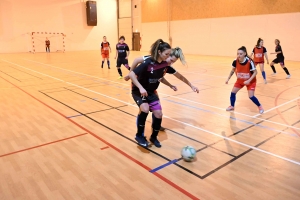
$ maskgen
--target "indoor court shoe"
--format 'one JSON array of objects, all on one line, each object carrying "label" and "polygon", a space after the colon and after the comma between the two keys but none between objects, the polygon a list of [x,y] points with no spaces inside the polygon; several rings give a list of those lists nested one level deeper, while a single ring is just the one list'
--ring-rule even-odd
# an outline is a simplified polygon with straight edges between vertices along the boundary
[{"label": "indoor court shoe", "polygon": [[117,79],[123,79],[123,77],[121,76]]},{"label": "indoor court shoe", "polygon": [[103,68],[103,65],[100,67]]},{"label": "indoor court shoe", "polygon": [[259,113],[262,114],[264,113],[264,110],[262,106],[259,106],[258,109],[259,109]]},{"label": "indoor court shoe", "polygon": [[291,75],[287,75],[286,79],[290,79],[291,77]]},{"label": "indoor court shoe", "polygon": [[229,106],[226,110],[227,111],[233,111],[234,109],[234,107],[233,106]]},{"label": "indoor court shoe", "polygon": [[160,131],[165,131],[165,128],[161,126],[160,129]]},{"label": "indoor court shoe", "polygon": [[150,138],[151,143],[153,143],[156,147],[160,148],[161,146],[160,142],[156,139]]},{"label": "indoor court shoe", "polygon": [[136,136],[135,139],[138,143],[140,145],[144,147],[148,147],[148,140],[147,142],[146,137],[142,136]]},{"label": "indoor court shoe", "polygon": [[267,84],[267,80],[264,80],[264,83]]},{"label": "indoor court shoe", "polygon": [[274,75],[273,76],[277,74],[278,73],[273,73],[270,75]]},{"label": "indoor court shoe", "polygon": [[110,69],[109,65],[108,68],[109,69]]}]

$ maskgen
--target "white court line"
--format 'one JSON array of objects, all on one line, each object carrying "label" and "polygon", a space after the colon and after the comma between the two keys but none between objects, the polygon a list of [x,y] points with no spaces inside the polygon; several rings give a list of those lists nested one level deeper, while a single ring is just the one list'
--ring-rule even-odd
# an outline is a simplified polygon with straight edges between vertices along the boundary
[{"label": "white court line", "polygon": [[[298,97],[296,98],[284,103],[270,109],[264,112],[265,113],[267,113],[280,107],[290,103],[299,99],[300,99],[300,97]],[[258,114],[253,116],[255,118],[260,115],[262,114]]]},{"label": "white court line", "polygon": [[[163,117],[182,124],[202,131],[221,138],[238,144],[252,149],[275,157],[292,163],[298,165],[300,165],[300,162],[280,156],[264,150],[258,148],[232,139],[218,134],[201,128],[184,122],[177,120],[167,116],[165,116]],[[58,80],[65,83],[85,90],[114,100],[121,102],[130,106],[137,107],[136,105],[133,105],[127,102],[111,97],[103,94],[86,88],[60,79],[56,78],[46,74],[33,70],[17,64],[7,61],[2,59],[2,61],[12,64],[17,66],[34,72],[45,76],[50,77],[56,80]]]},{"label": "white court line", "polygon": [[[22,59],[28,61],[52,67],[67,71],[79,74],[91,77],[98,79],[104,80],[110,82],[116,83],[121,85],[130,86],[127,84],[125,84],[107,79],[101,78],[94,76],[82,73],[70,70],[69,70],[51,65],[42,63],[40,62],[34,61],[27,59]],[[234,113],[237,114],[245,116],[251,118],[259,119],[260,120],[271,123],[295,129],[300,130],[300,128],[297,128],[293,126],[277,122],[276,122],[269,120],[261,118],[250,116],[252,115],[249,115],[241,113],[235,111]],[[224,111],[225,109],[210,105],[198,102],[193,101],[175,96],[170,95],[162,93],[158,93],[166,96],[178,99],[189,102],[205,106],[213,108]],[[207,75],[210,76],[212,75]],[[218,77],[217,75],[216,77]]]}]

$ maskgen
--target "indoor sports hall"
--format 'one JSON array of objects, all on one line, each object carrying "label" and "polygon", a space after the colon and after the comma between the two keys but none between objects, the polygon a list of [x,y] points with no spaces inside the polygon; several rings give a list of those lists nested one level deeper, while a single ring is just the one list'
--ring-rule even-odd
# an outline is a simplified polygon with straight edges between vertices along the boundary
[{"label": "indoor sports hall", "polygon": [[[93,0],[0,0],[0,200],[82,200],[135,200],[146,199],[169,200],[190,199],[213,200],[299,200],[300,194],[300,0],[257,0],[247,1],[229,0]],[[152,108],[151,94],[158,103]],[[149,142],[144,145],[138,140],[138,136]],[[135,93],[142,99],[142,104],[133,97]],[[174,51],[181,52],[180,56],[171,57]],[[135,68],[133,63],[138,59],[142,61]],[[154,81],[158,88],[152,90]],[[154,132],[158,132],[158,136],[153,139]],[[177,57],[172,61],[166,60]]]}]

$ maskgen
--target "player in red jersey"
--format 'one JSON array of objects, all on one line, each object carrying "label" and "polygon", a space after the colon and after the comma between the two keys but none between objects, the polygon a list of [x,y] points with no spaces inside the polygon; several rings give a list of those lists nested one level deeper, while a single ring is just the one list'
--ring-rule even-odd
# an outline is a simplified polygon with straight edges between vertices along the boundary
[{"label": "player in red jersey", "polygon": [[255,66],[259,65],[265,84],[267,83],[266,76],[266,74],[264,70],[264,57],[266,57],[267,63],[268,65],[269,63],[269,62],[266,48],[263,45],[263,41],[260,37],[257,42],[257,44],[253,50],[250,56],[251,57],[252,57],[254,53],[254,57],[253,59],[255,63]]},{"label": "player in red jersey", "polygon": [[247,56],[247,52],[246,47],[243,46],[237,50],[237,59],[234,60],[232,64],[232,69],[226,82],[227,85],[229,83],[228,82],[233,74],[236,73],[237,77],[237,80],[232,90],[230,98],[231,105],[225,110],[229,111],[233,111],[236,99],[236,93],[245,86],[247,87],[249,98],[258,106],[259,112],[261,115],[264,111],[264,110],[262,106],[258,100],[254,95],[256,84],[256,79],[257,71],[255,67],[254,62]]},{"label": "player in red jersey", "polygon": [[103,42],[101,43],[101,47],[102,63],[101,67],[102,69],[105,61],[106,59],[107,61],[108,69],[110,69],[109,53],[111,53],[110,43],[106,41],[108,40],[107,39],[106,36],[103,36]]}]

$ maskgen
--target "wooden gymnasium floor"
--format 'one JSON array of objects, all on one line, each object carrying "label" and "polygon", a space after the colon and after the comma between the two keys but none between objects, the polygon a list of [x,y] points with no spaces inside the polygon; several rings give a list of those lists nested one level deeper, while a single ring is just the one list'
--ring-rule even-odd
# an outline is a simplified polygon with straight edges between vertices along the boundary
[{"label": "wooden gymnasium floor", "polygon": [[[201,89],[199,94],[193,93],[188,87],[171,75],[165,77],[179,87],[177,93],[162,85],[159,89],[164,114],[163,125],[168,130],[160,133],[159,138],[163,145],[161,149],[153,147],[146,149],[139,147],[134,140],[136,115],[138,111],[130,95],[130,83],[117,79],[118,75],[115,66],[115,60],[111,60],[112,70],[100,68],[101,59],[98,51],[86,51],[82,52],[22,54],[0,54],[0,134],[0,199],[132,199],[230,199],[264,199],[299,199],[300,191],[300,63],[287,61],[286,64],[292,75],[291,79],[287,81],[284,71],[277,65],[278,74],[272,78],[270,67],[266,66],[268,84],[264,85],[259,71],[256,95],[265,108],[265,113],[260,116],[256,107],[248,98],[246,89],[241,90],[237,96],[236,111],[229,113],[224,110],[229,104],[229,97],[235,78],[234,76],[228,85],[224,84],[230,70],[233,57],[187,56],[188,68],[177,62],[174,67]],[[180,160],[180,149],[186,145],[191,145],[198,150],[196,162],[188,163]],[[132,52],[129,61],[140,55],[146,52]],[[149,137],[151,118],[149,114],[146,131]],[[123,66],[124,75],[128,73]]]}]

